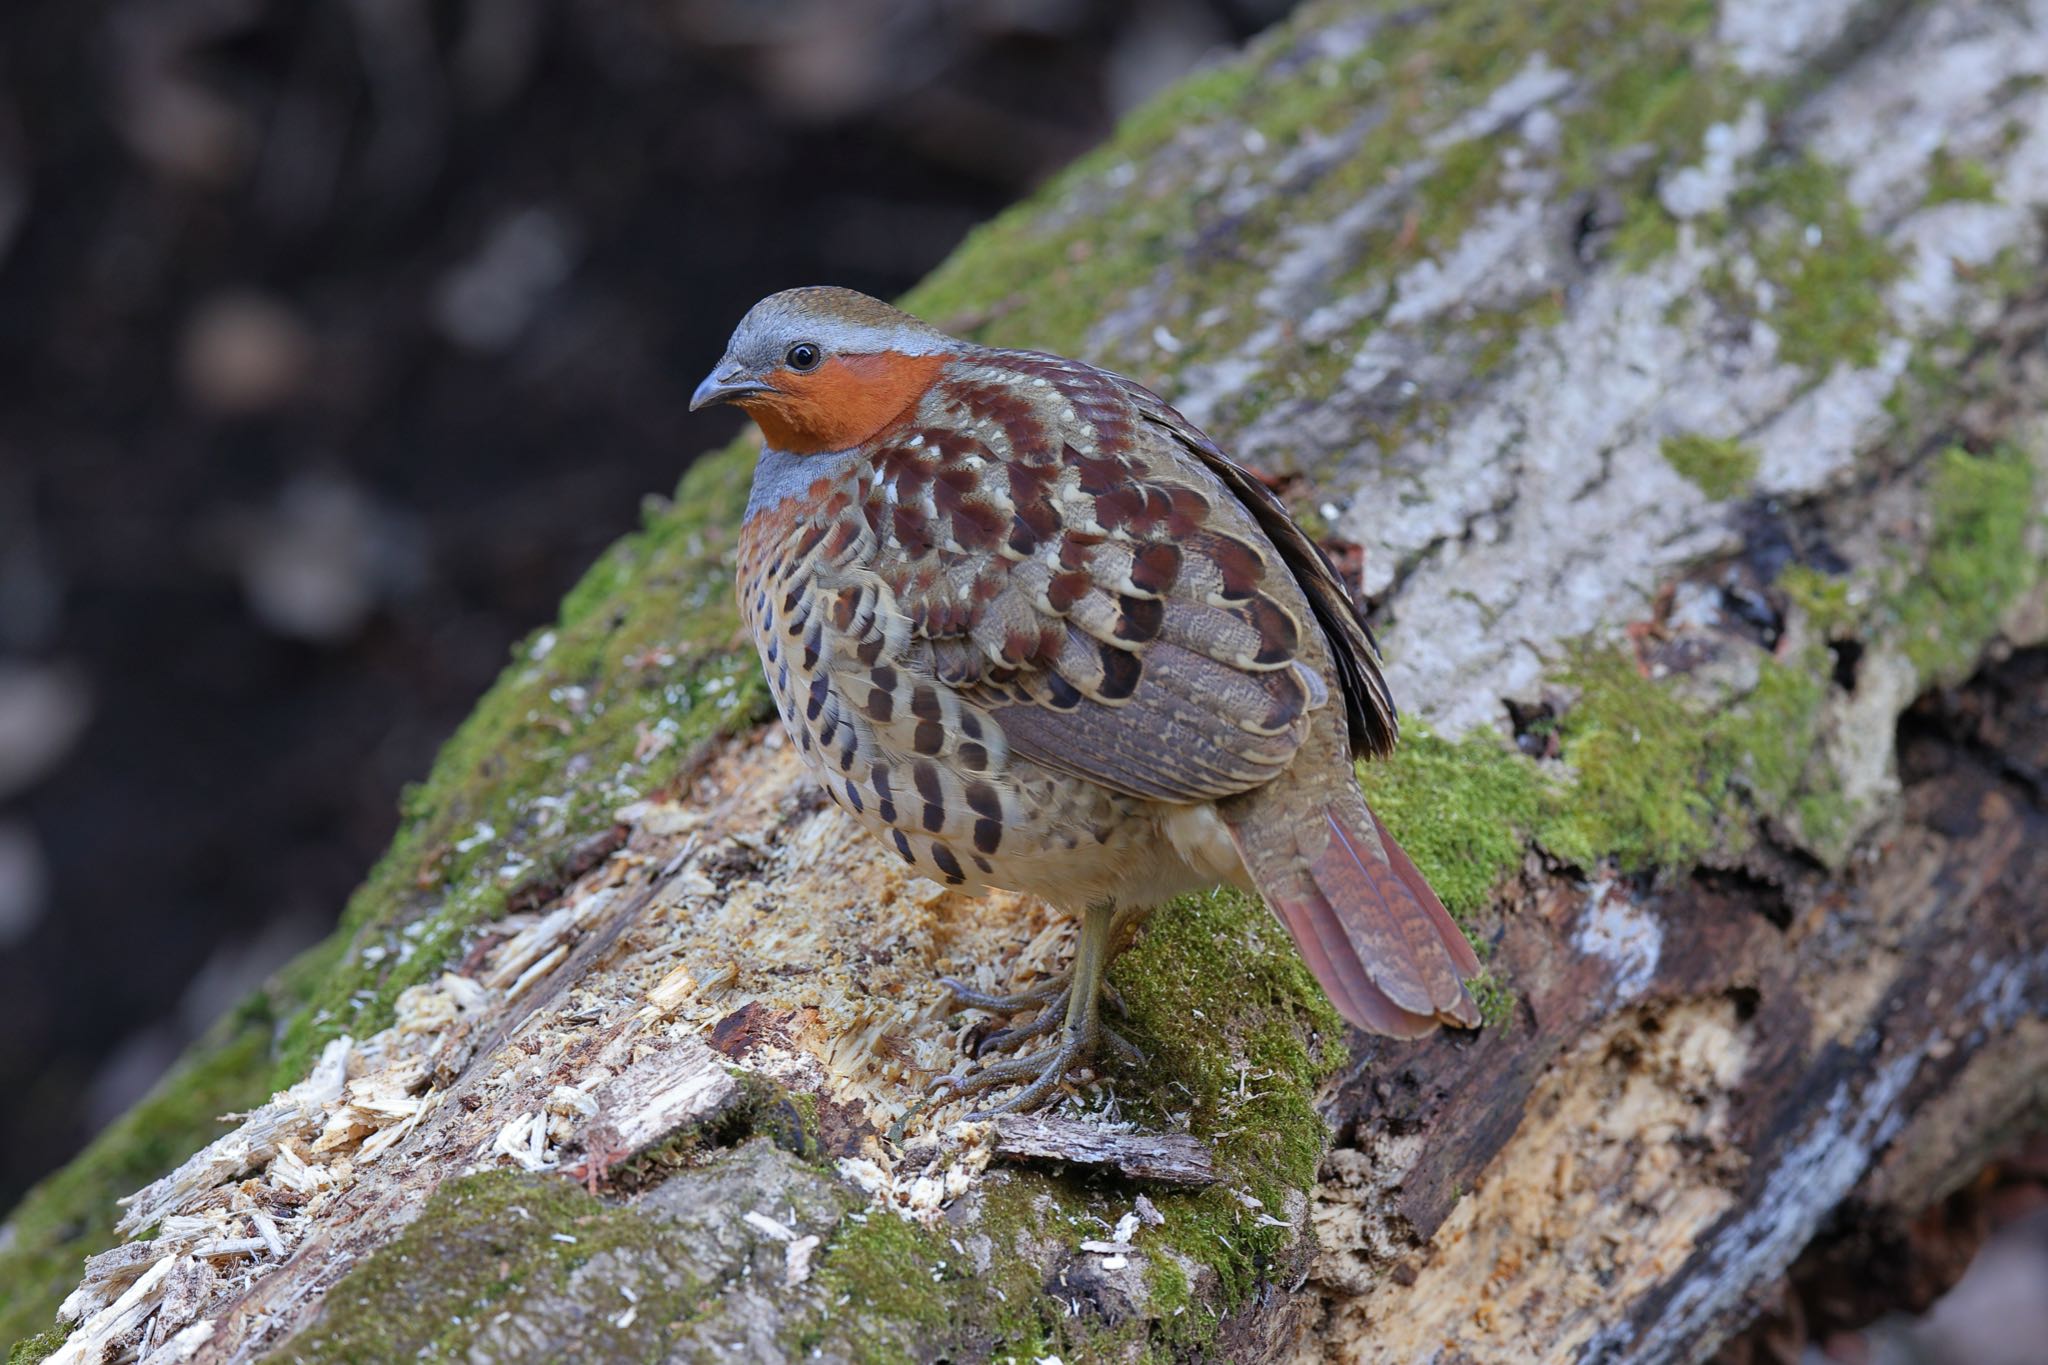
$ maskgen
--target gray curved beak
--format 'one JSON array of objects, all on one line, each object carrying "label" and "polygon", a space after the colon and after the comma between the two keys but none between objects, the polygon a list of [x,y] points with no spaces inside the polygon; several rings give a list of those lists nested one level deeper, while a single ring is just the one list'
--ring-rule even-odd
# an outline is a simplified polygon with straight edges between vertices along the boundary
[{"label": "gray curved beak", "polygon": [[728,360],[722,360],[717,368],[696,387],[689,404],[689,410],[693,412],[713,404],[731,401],[751,394],[765,391],[766,386],[756,381],[738,365]]}]

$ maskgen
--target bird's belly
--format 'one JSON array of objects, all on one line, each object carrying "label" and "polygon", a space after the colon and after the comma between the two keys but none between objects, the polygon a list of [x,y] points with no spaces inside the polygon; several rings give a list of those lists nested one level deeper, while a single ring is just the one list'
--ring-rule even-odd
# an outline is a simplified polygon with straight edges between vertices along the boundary
[{"label": "bird's belly", "polygon": [[[844,799],[833,798],[918,873],[969,891],[1000,889],[1035,895],[1070,913],[1093,904],[1156,905],[1182,893],[1244,878],[1242,869],[1210,807],[1170,807],[1126,797],[1084,781],[1046,774],[1019,762],[1013,775],[1021,779],[1013,792],[1016,816],[1005,823],[1000,844],[986,854],[974,850],[961,860],[959,879],[927,851],[932,835],[898,805],[889,821],[873,806],[854,812]],[[805,756],[829,794],[834,791],[830,763],[819,763],[815,746]],[[1182,840],[1178,834],[1211,823],[1224,843]]]}]

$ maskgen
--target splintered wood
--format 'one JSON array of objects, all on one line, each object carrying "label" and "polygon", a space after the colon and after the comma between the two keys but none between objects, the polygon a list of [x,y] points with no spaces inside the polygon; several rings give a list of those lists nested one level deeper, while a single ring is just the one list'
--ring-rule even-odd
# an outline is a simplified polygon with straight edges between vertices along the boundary
[{"label": "splintered wood", "polygon": [[[720,1116],[743,1096],[735,1071],[753,1071],[816,1097],[830,1115],[825,1138],[842,1177],[888,1212],[930,1224],[984,1176],[993,1157],[1065,1162],[1171,1183],[1210,1180],[1207,1151],[1192,1138],[1131,1133],[1071,1120],[960,1124],[958,1103],[916,1111],[928,1079],[957,1064],[959,1022],[936,976],[955,973],[993,990],[1013,985],[987,964],[1017,962],[1014,985],[1051,973],[1064,957],[1072,929],[1036,902],[1009,895],[973,901],[907,876],[835,810],[810,800],[787,748],[737,741],[716,758],[684,801],[639,803],[619,814],[631,837],[547,906],[493,923],[465,967],[401,994],[392,1025],[368,1038],[331,1041],[311,1072],[163,1178],[125,1199],[118,1231],[132,1240],[90,1261],[61,1315],[77,1328],[56,1360],[252,1360],[317,1309],[323,1289],[412,1218],[446,1175],[500,1166],[560,1174],[599,1189],[618,1164]],[[820,1241],[788,1238],[786,1278],[801,1283]],[[925,1137],[898,1152],[881,1135],[903,1119]]]}]

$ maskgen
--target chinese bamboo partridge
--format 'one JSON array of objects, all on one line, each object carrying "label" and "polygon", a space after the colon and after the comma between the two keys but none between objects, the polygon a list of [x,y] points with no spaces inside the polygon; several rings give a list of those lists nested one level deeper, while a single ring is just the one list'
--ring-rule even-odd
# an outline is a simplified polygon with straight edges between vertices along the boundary
[{"label": "chinese bamboo partridge", "polygon": [[1182,892],[1229,881],[1264,895],[1342,1016],[1364,1029],[1407,1038],[1479,1019],[1462,979],[1478,970],[1471,948],[1416,868],[1368,809],[1355,779],[1353,757],[1389,752],[1397,725],[1371,638],[1335,569],[1268,490],[1156,395],[1128,379],[1054,355],[973,345],[856,291],[818,286],[773,294],[750,310],[690,406],[732,401],[754,417],[765,437],[741,534],[738,594],[786,728],[826,792],[920,873],[952,886],[1028,891],[1083,919],[1073,970],[1051,987],[1013,997],[989,997],[948,982],[964,1003],[1007,1013],[1043,1005],[1038,1022],[1009,1030],[1007,1043],[1058,1030],[1050,1046],[943,1081],[962,1093],[1025,1081],[1009,1108],[1037,1105],[1106,1037],[1098,1015],[1103,970],[1131,917]]}]

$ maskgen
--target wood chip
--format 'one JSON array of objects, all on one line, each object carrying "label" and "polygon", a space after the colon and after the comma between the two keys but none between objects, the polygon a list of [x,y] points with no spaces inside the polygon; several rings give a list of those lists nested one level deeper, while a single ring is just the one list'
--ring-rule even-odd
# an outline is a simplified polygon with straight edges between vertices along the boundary
[{"label": "wood chip", "polygon": [[273,1256],[282,1259],[286,1253],[286,1249],[275,1222],[261,1210],[250,1213],[251,1221],[258,1236],[260,1236]]},{"label": "wood chip", "polygon": [[565,943],[557,945],[532,964],[506,988],[506,999],[515,1001],[535,982],[545,976],[566,959],[569,952],[569,945]]},{"label": "wood chip", "polygon": [[994,1119],[996,1155],[1005,1159],[1052,1161],[1113,1168],[1131,1178],[1176,1185],[1199,1186],[1215,1183],[1216,1177],[1212,1152],[1207,1144],[1189,1135],[1110,1131],[1078,1120],[1006,1115]]},{"label": "wood chip", "polygon": [[723,1109],[740,1091],[723,1060],[695,1038],[680,1039],[643,1055],[597,1090],[595,1097],[615,1132],[620,1153],[636,1154],[684,1125],[700,1122]]},{"label": "wood chip", "polygon": [[116,1224],[116,1232],[130,1236],[224,1182],[268,1165],[285,1139],[313,1131],[326,1119],[326,1107],[341,1097],[353,1041],[346,1037],[330,1042],[307,1079],[274,1097],[271,1102],[250,1113],[238,1128],[209,1144],[170,1174],[118,1202],[127,1210]]},{"label": "wood chip", "polygon": [[757,1211],[749,1211],[743,1215],[743,1220],[758,1231],[775,1240],[786,1243],[794,1241],[797,1234],[791,1229],[777,1220]]},{"label": "wood chip", "polygon": [[163,1284],[178,1262],[178,1257],[168,1255],[159,1259],[143,1273],[110,1305],[94,1314],[48,1359],[54,1365],[94,1365],[111,1355],[117,1342],[142,1325],[156,1309],[163,1292]]},{"label": "wood chip", "polygon": [[698,984],[687,966],[677,966],[666,975],[648,993],[648,1001],[664,1014],[672,1013],[686,1003],[697,993]]},{"label": "wood chip", "polygon": [[139,1276],[165,1258],[168,1253],[153,1241],[122,1244],[86,1259],[80,1283],[62,1303],[57,1315],[61,1321],[76,1323],[100,1311],[123,1293]]},{"label": "wood chip", "polygon": [[785,1248],[785,1287],[794,1287],[804,1282],[810,1274],[812,1256],[822,1240],[816,1235],[812,1234],[796,1239]]}]

